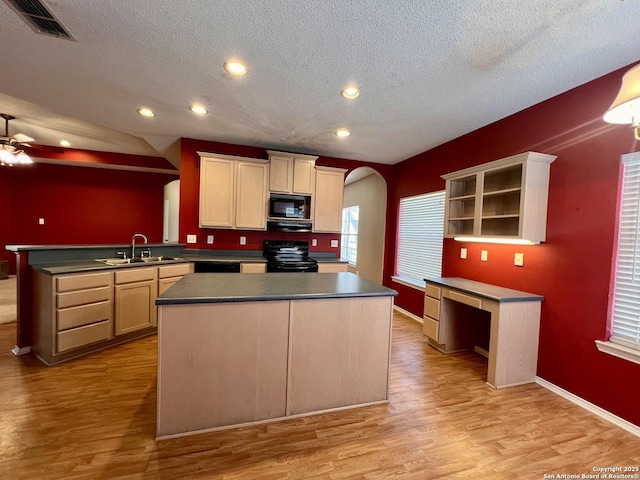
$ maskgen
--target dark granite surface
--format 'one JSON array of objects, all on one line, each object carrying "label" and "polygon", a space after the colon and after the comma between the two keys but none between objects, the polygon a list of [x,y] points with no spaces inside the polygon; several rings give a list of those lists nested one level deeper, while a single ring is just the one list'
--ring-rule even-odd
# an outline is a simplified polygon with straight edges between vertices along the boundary
[{"label": "dark granite surface", "polygon": [[92,260],[69,262],[63,262],[54,264],[42,265],[31,265],[35,270],[52,275],[81,272],[106,270],[158,266],[170,264],[185,263],[189,263],[189,261],[184,259],[177,259],[175,260],[169,260],[149,262],[143,262],[118,265],[108,265],[104,263]]},{"label": "dark granite surface", "polygon": [[186,275],[159,297],[156,301],[157,305],[213,303],[305,299],[384,296],[396,296],[398,292],[350,273],[281,273],[250,274],[230,273],[195,273]]},{"label": "dark granite surface", "polygon": [[543,301],[544,297],[540,295],[530,293],[506,288],[475,281],[458,277],[430,277],[423,280],[453,289],[499,302]]}]

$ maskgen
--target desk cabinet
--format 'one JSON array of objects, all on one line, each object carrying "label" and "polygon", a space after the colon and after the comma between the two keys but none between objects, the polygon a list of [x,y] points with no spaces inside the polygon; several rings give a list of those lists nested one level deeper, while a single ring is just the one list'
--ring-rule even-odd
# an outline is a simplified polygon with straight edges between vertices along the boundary
[{"label": "desk cabinet", "polygon": [[426,280],[423,333],[428,339],[429,344],[441,351],[448,353],[474,348],[474,338],[478,322],[490,321],[489,355],[487,377],[487,383],[495,388],[499,388],[534,382],[536,373],[541,303],[543,298],[537,295],[513,290],[459,278],[443,278],[436,281]]}]

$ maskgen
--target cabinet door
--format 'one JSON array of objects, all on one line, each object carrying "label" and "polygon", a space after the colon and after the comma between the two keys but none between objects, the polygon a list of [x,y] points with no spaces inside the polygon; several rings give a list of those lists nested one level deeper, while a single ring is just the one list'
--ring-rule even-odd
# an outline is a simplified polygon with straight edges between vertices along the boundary
[{"label": "cabinet door", "polygon": [[200,171],[200,202],[199,209],[201,227],[212,227],[233,228],[234,224],[235,200],[235,162],[230,160],[213,158],[201,158]]},{"label": "cabinet door", "polygon": [[299,194],[303,194],[312,195],[315,181],[315,160],[299,158],[294,158],[293,173],[293,178],[292,193]]},{"label": "cabinet door", "polygon": [[266,216],[268,196],[267,183],[268,166],[266,163],[248,162],[239,162],[237,167],[236,206],[235,227],[245,229],[266,229]]},{"label": "cabinet door", "polygon": [[119,335],[140,329],[155,326],[157,317],[155,304],[156,296],[156,281],[146,281],[115,286],[115,334]]},{"label": "cabinet door", "polygon": [[273,192],[286,193],[290,193],[292,188],[293,178],[293,165],[292,158],[281,156],[270,156],[269,185],[269,190]]},{"label": "cabinet door", "polygon": [[339,233],[341,230],[344,184],[344,169],[318,168],[316,172],[316,184],[314,198],[314,211],[313,230],[316,232],[330,232]]},{"label": "cabinet door", "polygon": [[182,276],[178,276],[176,277],[160,278],[158,281],[158,296],[165,292],[167,290],[176,283],[182,278]]}]

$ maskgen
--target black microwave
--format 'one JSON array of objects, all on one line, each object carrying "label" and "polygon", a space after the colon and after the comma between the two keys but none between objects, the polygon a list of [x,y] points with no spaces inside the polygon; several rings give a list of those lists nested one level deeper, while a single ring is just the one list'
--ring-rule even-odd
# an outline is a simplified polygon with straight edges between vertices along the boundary
[{"label": "black microwave", "polygon": [[309,221],[311,208],[310,209],[311,197],[298,195],[274,194],[270,194],[269,211],[269,218],[275,218],[298,219],[305,219]]}]

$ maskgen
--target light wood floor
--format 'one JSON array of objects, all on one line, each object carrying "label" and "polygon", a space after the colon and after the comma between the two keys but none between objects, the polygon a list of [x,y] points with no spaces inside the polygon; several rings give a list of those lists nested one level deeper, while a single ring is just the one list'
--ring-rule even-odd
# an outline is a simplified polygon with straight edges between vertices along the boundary
[{"label": "light wood floor", "polygon": [[16,276],[14,275],[6,279],[0,280],[0,324],[10,323],[16,321],[16,303],[17,299],[16,286]]},{"label": "light wood floor", "polygon": [[147,338],[56,367],[45,367],[30,356],[15,357],[9,352],[13,346],[15,325],[0,325],[0,479],[312,479],[433,479],[437,478],[488,479],[542,479],[544,474],[589,474],[593,467],[640,465],[640,439],[604,421],[535,384],[496,391],[485,385],[486,360],[474,354],[444,355],[425,345],[420,325],[396,313],[392,354],[390,404],[158,442],[154,441],[156,402],[156,337]]}]

